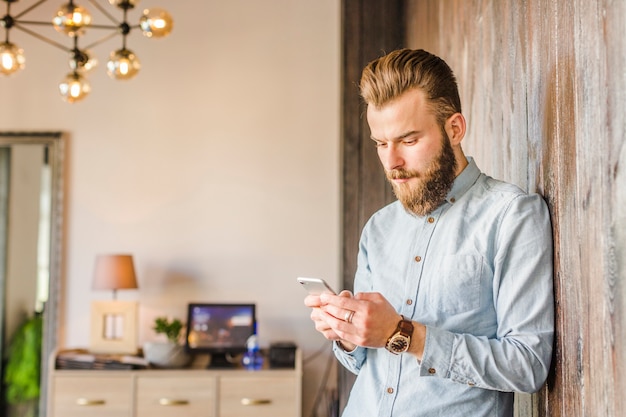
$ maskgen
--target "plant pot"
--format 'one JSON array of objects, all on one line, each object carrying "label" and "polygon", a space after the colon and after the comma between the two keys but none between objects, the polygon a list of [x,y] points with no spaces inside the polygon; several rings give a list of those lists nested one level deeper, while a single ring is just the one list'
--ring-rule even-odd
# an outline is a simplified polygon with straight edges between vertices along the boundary
[{"label": "plant pot", "polygon": [[178,344],[173,342],[168,341],[166,342],[146,342],[143,347],[144,357],[150,364],[152,366],[159,368],[183,368],[189,365],[191,357],[185,350],[184,346]]}]

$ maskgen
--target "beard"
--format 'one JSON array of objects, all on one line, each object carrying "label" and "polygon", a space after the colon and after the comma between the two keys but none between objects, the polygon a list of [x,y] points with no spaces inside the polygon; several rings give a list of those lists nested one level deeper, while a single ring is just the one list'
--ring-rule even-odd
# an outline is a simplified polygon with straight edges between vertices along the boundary
[{"label": "beard", "polygon": [[[390,181],[395,195],[407,211],[419,216],[425,216],[433,211],[442,204],[451,188],[456,175],[457,164],[453,150],[446,132],[443,131],[442,148],[440,154],[433,160],[428,168],[422,173],[412,170],[406,170],[402,168],[394,169],[386,172],[386,177]],[[408,179],[413,178],[417,179],[409,183],[394,183],[392,179]]]}]

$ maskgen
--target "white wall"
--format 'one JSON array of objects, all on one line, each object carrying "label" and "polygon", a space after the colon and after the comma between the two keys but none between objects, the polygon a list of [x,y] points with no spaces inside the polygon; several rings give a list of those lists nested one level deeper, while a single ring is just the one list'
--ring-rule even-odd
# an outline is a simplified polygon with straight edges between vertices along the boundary
[{"label": "white wall", "polygon": [[[90,301],[111,298],[109,293],[91,291],[90,283],[96,254],[129,251],[135,258],[140,290],[120,292],[119,298],[140,301],[139,342],[153,338],[151,323],[156,314],[183,317],[188,301],[256,301],[258,310],[260,335],[265,345],[278,340],[294,340],[308,357],[326,343],[314,330],[302,301],[305,292],[294,281],[297,275],[325,277],[338,289],[340,266],[339,132],[340,114],[340,6],[337,0],[287,0],[171,1],[143,0],[140,7],[161,6],[169,10],[175,18],[174,32],[167,39],[144,39],[137,30],[128,38],[128,47],[137,53],[144,67],[136,79],[124,82],[109,80],[104,68],[108,53],[122,44],[115,38],[92,49],[101,63],[90,76],[93,91],[86,101],[72,105],[62,102],[56,87],[67,71],[67,54],[13,29],[10,39],[25,49],[27,69],[9,78],[0,78],[0,130],[36,131],[61,129],[70,135],[68,158],[64,304],[61,338],[65,347],[88,347]],[[308,415],[328,355],[306,363],[304,415]],[[48,19],[57,2],[49,2],[26,17]],[[11,10],[19,11],[28,5],[18,1]],[[91,7],[96,23],[105,19]],[[138,19],[139,11],[130,11],[130,21]],[[59,34],[49,35],[69,45]]]}]

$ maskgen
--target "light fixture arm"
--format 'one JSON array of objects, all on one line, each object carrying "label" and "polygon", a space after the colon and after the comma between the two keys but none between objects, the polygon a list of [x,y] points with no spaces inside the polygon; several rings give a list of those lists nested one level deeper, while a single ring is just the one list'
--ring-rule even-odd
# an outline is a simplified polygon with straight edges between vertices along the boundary
[{"label": "light fixture arm", "polygon": [[5,28],[5,43],[9,43],[10,39],[9,36],[10,30],[14,25],[14,18],[11,16],[10,11],[11,2],[7,0],[6,14],[0,20],[0,26],[4,28]]},{"label": "light fixture arm", "polygon": [[10,38],[9,36],[10,30],[9,30],[14,24],[13,18],[9,15],[8,14],[1,19],[0,20],[0,26],[4,27],[5,29],[5,42],[8,43],[10,42]]},{"label": "light fixture arm", "polygon": [[58,48],[66,52],[72,51],[70,49],[63,45],[33,31],[21,25],[25,24],[42,25],[49,25],[50,27],[51,23],[41,22],[27,22],[21,21],[15,23],[14,28],[17,29],[53,46]]},{"label": "light fixture arm", "polygon": [[[31,6],[22,11],[22,12],[18,14],[13,18],[18,19],[22,16],[28,13],[39,6],[43,3],[47,1],[48,0],[39,0]],[[8,12],[10,5],[12,1],[18,1],[16,0],[3,0],[8,2],[7,10],[7,14],[9,14]]]},{"label": "light fixture arm", "polygon": [[116,24],[120,24],[119,23],[116,18],[97,2],[94,0],[87,0],[106,17],[112,22]]},{"label": "light fixture arm", "polygon": [[122,24],[120,26],[120,31],[122,35],[122,49],[126,49],[126,44],[127,36],[130,32],[131,28],[130,25],[128,25],[126,17],[127,11],[128,10],[124,9],[124,20]]},{"label": "light fixture arm", "polygon": [[119,35],[119,33],[117,32],[113,32],[93,42],[84,48],[86,49],[90,49],[97,45],[98,45],[107,41]]}]

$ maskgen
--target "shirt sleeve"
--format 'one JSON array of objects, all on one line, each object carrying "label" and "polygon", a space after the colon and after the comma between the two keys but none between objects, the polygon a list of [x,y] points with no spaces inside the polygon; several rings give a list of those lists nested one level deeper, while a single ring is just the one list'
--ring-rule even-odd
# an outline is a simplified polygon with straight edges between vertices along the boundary
[{"label": "shirt sleeve", "polygon": [[554,327],[553,268],[552,234],[548,210],[542,198],[537,195],[520,195],[513,199],[501,217],[495,244],[496,248],[494,259],[493,299],[497,317],[497,335],[493,338],[453,332],[427,325],[425,346],[420,368],[420,376],[448,378],[457,382],[483,388],[502,391],[535,392],[540,389],[547,377],[551,361]]},{"label": "shirt sleeve", "polygon": [[366,358],[366,348],[360,347],[357,346],[353,351],[349,352],[345,351],[337,342],[333,342],[333,351],[336,357],[341,364],[349,371],[357,376]]},{"label": "shirt sleeve", "polygon": [[[360,237],[357,268],[354,285],[354,293],[366,291],[371,291],[369,263],[367,261],[367,225],[366,225]],[[357,346],[353,351],[349,352],[345,351],[337,342],[333,342],[333,352],[338,360],[347,370],[356,375],[358,375],[362,366],[366,360],[368,348]]]}]

